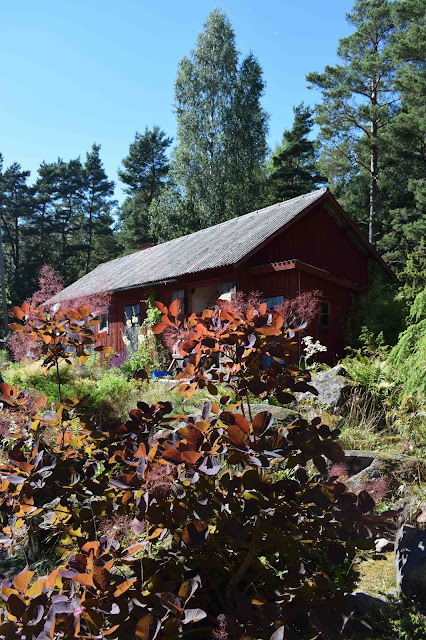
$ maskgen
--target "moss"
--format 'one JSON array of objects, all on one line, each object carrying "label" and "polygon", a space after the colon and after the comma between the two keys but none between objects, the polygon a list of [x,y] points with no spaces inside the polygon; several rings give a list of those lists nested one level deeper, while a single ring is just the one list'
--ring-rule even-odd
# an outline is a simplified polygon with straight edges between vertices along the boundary
[{"label": "moss", "polygon": [[359,580],[357,585],[357,589],[364,591],[373,595],[378,594],[384,594],[392,592],[396,589],[396,571],[394,565],[394,556],[393,552],[384,553],[374,557],[360,557],[357,568],[359,575]]}]

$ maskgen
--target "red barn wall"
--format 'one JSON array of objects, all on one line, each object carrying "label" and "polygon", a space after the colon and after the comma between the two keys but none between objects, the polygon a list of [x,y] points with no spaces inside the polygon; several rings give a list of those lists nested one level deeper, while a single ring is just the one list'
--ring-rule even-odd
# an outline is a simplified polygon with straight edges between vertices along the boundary
[{"label": "red barn wall", "polygon": [[113,296],[109,312],[109,331],[99,334],[99,341],[121,354],[126,350],[121,336],[124,330],[124,307],[136,304],[141,305],[141,321],[144,317],[144,302],[150,291],[154,290],[155,297],[167,305],[171,303],[171,295],[174,290],[185,289],[185,304],[187,313],[191,313],[192,290],[202,286],[213,285],[237,280],[242,292],[260,291],[265,297],[281,295],[288,299],[306,291],[318,289],[323,293],[323,299],[330,303],[331,327],[320,329],[317,323],[305,331],[327,346],[327,353],[320,355],[321,359],[331,364],[344,354],[343,324],[354,294],[349,287],[331,282],[318,274],[308,274],[296,268],[268,273],[257,274],[249,267],[296,259],[363,286],[367,286],[368,270],[368,260],[356,247],[330,214],[321,205],[300,218],[251,257],[248,261],[237,268],[231,267],[220,268],[196,274],[188,274],[166,284],[144,289],[143,287],[117,292]]},{"label": "red barn wall", "polygon": [[314,289],[319,289],[322,293],[322,300],[328,301],[330,310],[330,326],[322,329],[319,325],[319,320],[315,321],[314,326],[310,326],[305,330],[305,334],[310,335],[319,340],[321,344],[327,346],[327,352],[318,354],[318,360],[330,364],[334,364],[345,355],[344,347],[345,343],[344,336],[345,324],[350,306],[356,293],[344,286],[341,286],[322,278],[300,271],[301,291],[310,291]]},{"label": "red barn wall", "polygon": [[299,260],[361,285],[366,286],[368,277],[368,258],[362,255],[331,215],[322,207],[318,207],[300,218],[254,255],[250,261],[250,266],[258,265],[295,259]]},{"label": "red barn wall", "polygon": [[[320,328],[318,319],[305,329],[304,335],[311,335],[327,347],[327,352],[319,353],[318,360],[332,364],[345,355],[344,348],[344,328],[350,305],[356,293],[346,286],[334,283],[316,274],[310,274],[298,269],[290,269],[263,274],[252,274],[251,279],[252,289],[260,291],[267,297],[279,295],[283,295],[285,299],[292,299],[300,293],[318,290],[322,293],[321,299],[328,302],[330,306],[330,326],[326,328]],[[299,352],[300,357],[303,345],[301,345]]]}]

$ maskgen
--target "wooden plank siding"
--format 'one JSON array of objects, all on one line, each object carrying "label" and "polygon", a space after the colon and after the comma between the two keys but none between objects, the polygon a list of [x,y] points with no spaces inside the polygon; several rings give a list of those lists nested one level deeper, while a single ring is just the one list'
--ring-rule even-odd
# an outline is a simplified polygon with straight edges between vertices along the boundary
[{"label": "wooden plank siding", "polygon": [[124,328],[124,306],[141,304],[141,321],[144,317],[144,301],[153,289],[155,298],[168,305],[171,301],[173,291],[180,289],[185,290],[185,308],[187,315],[192,312],[192,296],[198,287],[210,288],[217,287],[222,283],[238,281],[240,290],[247,293],[258,290],[265,298],[281,295],[286,299],[292,299],[300,293],[316,289],[322,291],[323,299],[330,304],[330,326],[322,329],[317,321],[305,331],[327,346],[327,352],[320,354],[322,360],[331,364],[344,354],[344,343],[343,328],[351,301],[368,287],[368,263],[371,256],[354,243],[348,234],[348,227],[342,218],[334,217],[325,207],[322,201],[309,210],[306,215],[300,215],[244,261],[232,266],[221,267],[177,277],[148,289],[142,287],[115,292],[112,298],[109,315],[109,331],[99,335],[99,341],[111,347],[120,355],[125,351],[122,335]]},{"label": "wooden plank siding", "polygon": [[361,253],[325,208],[319,206],[288,225],[285,230],[276,237],[252,257],[249,262],[250,266],[296,259],[324,270],[365,287],[368,281],[368,258]]}]

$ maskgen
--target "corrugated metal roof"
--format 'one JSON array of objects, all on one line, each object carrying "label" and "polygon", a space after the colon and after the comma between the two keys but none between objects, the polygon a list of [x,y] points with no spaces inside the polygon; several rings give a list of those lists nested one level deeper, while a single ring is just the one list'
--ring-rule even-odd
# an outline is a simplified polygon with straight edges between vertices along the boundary
[{"label": "corrugated metal roof", "polygon": [[323,196],[327,189],[321,189],[232,219],[208,228],[102,264],[66,288],[50,301],[56,301],[101,292],[114,291],[166,281],[187,274],[235,264],[305,209]]}]

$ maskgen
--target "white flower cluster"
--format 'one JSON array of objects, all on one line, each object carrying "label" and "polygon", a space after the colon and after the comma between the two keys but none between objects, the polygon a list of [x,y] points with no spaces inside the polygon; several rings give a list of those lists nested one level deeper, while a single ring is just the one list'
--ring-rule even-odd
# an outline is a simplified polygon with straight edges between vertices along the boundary
[{"label": "white flower cluster", "polygon": [[308,335],[308,336],[303,337],[302,341],[305,346],[303,351],[305,363],[317,353],[327,351],[327,347],[321,344],[318,339],[315,343],[313,340],[313,337]]}]

